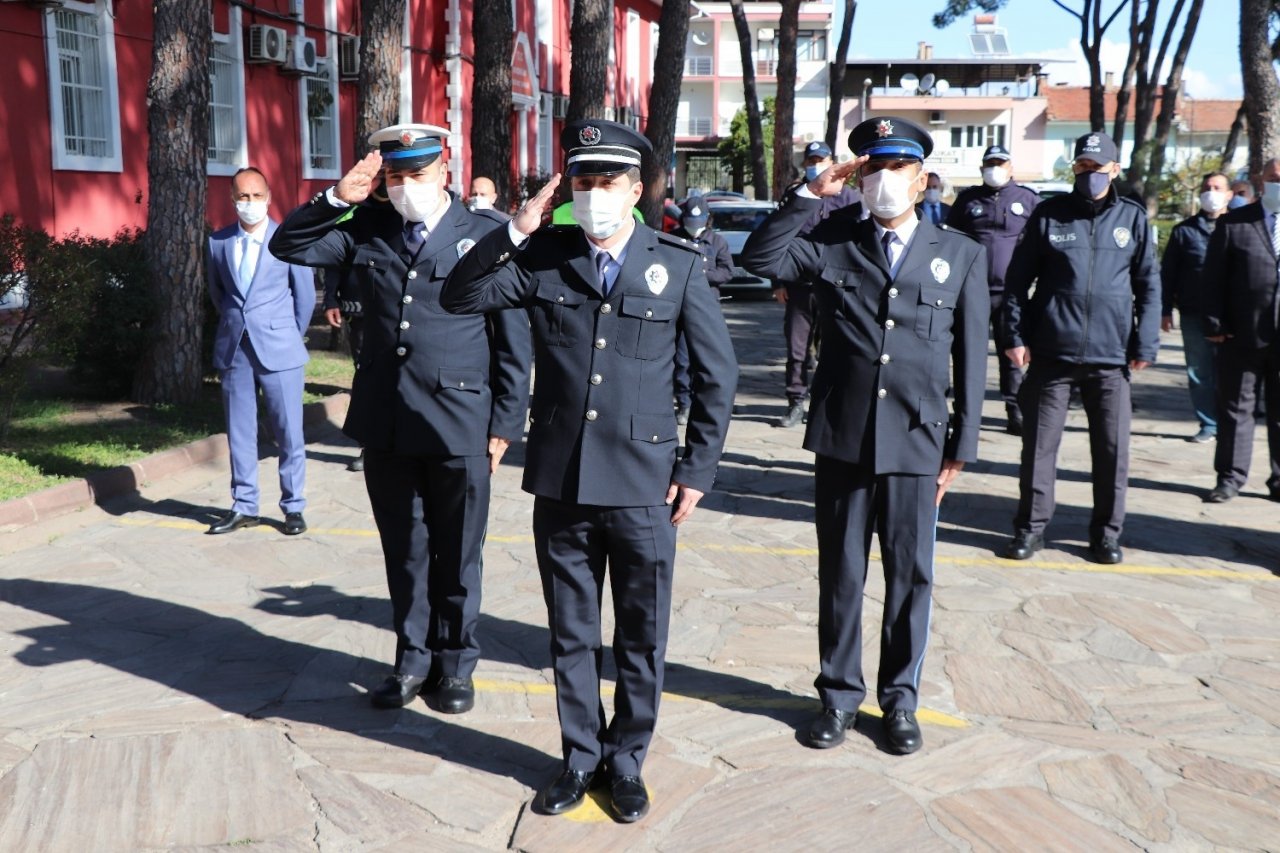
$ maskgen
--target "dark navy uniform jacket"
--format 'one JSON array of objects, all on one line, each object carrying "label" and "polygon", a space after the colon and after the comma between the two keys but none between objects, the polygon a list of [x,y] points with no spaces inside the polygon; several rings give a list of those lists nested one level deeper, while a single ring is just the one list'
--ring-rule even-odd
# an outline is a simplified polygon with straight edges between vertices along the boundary
[{"label": "dark navy uniform jacket", "polygon": [[[1033,214],[1013,254],[1006,280],[1002,350],[1023,345],[1030,349],[1032,359],[1050,359],[1082,364],[1123,365],[1132,359],[1155,363],[1159,345],[1161,288],[1146,211],[1141,205],[1117,195],[1113,187],[1104,207],[1097,211],[1091,201],[1074,192],[1042,201]],[[1028,295],[1034,281],[1035,293]]]},{"label": "dark navy uniform jacket", "polygon": [[[740,257],[744,266],[761,277],[812,279],[822,330],[822,355],[811,386],[811,400],[804,446],[815,453],[874,468],[875,473],[937,475],[944,458],[968,462],[976,460],[986,370],[989,300],[985,251],[969,237],[920,221],[893,280],[872,219],[859,220],[856,208],[836,211],[807,235],[796,236],[808,216],[821,202],[792,195],[749,238]],[[948,416],[947,392],[955,393],[955,414]]]},{"label": "dark navy uniform jacket", "polygon": [[715,289],[732,279],[734,266],[732,258],[732,253],[726,240],[712,229],[708,228],[695,238],[682,228],[678,228],[672,235],[685,240],[703,255],[703,271],[709,285]]},{"label": "dark navy uniform jacket", "polygon": [[1040,196],[1030,189],[1011,182],[1000,188],[993,188],[983,184],[967,188],[958,195],[946,219],[946,225],[972,236],[987,249],[989,270],[989,288],[992,293],[1000,293],[1004,291],[1006,273],[1014,248],[1034,209],[1041,201]]},{"label": "dark navy uniform jacket", "polygon": [[1261,203],[1251,203],[1221,216],[1210,242],[1205,264],[1203,281],[1205,332],[1208,336],[1231,335],[1237,347],[1259,349],[1280,343],[1280,296],[1278,292],[1277,257],[1272,242],[1268,215]]},{"label": "dark navy uniform jacket", "polygon": [[1171,315],[1175,306],[1180,312],[1199,314],[1202,310],[1202,277],[1211,236],[1214,232],[1216,224],[1223,221],[1222,214],[1215,221],[1201,211],[1185,219],[1173,228],[1161,260],[1161,276],[1163,288],[1162,311],[1163,315]]},{"label": "dark navy uniform jacket", "polygon": [[[636,223],[622,267],[608,297],[603,297],[587,239],[579,228],[544,228],[530,236],[522,250],[512,243],[507,228],[495,230],[468,252],[446,281],[442,303],[446,310],[465,314],[524,305],[532,323],[536,371],[524,481],[525,491],[561,501],[605,507],[661,506],[672,480],[701,491],[711,490],[730,419],[738,372],[737,362],[719,305],[703,274],[701,254],[683,241]],[[688,343],[693,399],[682,458],[677,457],[678,437],[673,404],[673,368],[677,335],[683,332]]]},{"label": "dark navy uniform jacket", "polygon": [[487,316],[457,317],[446,313],[439,302],[443,280],[474,242],[501,225],[496,218],[469,212],[455,198],[415,257],[406,249],[402,218],[388,203],[371,200],[350,208],[334,207],[322,193],[290,214],[271,240],[271,251],[298,264],[348,268],[358,285],[364,320],[364,336],[352,390],[352,401],[343,431],[365,447],[410,455],[483,455],[489,434],[517,442],[522,435],[528,401],[530,346],[528,325],[523,313],[500,311]]}]

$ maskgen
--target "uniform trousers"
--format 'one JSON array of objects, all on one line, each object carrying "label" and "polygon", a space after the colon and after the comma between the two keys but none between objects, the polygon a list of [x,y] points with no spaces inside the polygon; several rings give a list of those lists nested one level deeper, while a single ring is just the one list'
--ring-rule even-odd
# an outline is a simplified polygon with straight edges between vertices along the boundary
[{"label": "uniform trousers", "polygon": [[1123,526],[1129,462],[1130,429],[1132,412],[1128,368],[1116,365],[1080,364],[1049,360],[1032,360],[1019,395],[1024,424],[1021,463],[1019,472],[1020,500],[1014,522],[1015,531],[1042,535],[1053,515],[1058,453],[1067,417],[1072,386],[1079,386],[1088,424],[1090,442],[1093,507],[1089,528],[1091,544],[1107,536],[1119,539]]},{"label": "uniform trousers", "polygon": [[396,638],[395,672],[420,677],[471,677],[481,652],[475,633],[481,604],[482,554],[490,497],[489,461],[487,456],[421,456],[365,449],[365,481],[382,546]]},{"label": "uniform trousers", "polygon": [[1217,429],[1217,409],[1216,366],[1218,345],[1206,340],[1203,316],[1198,313],[1182,311],[1180,317],[1189,390],[1193,409],[1202,429],[1215,433]]},{"label": "uniform trousers", "polygon": [[302,512],[305,507],[305,440],[303,430],[302,400],[304,381],[304,367],[273,371],[265,369],[254,350],[247,333],[241,339],[229,367],[221,371],[221,389],[227,428],[231,470],[232,510],[245,515],[259,515],[258,456],[258,388],[262,390],[262,400],[279,452],[278,471],[281,494],[280,507],[284,513]]},{"label": "uniform trousers", "polygon": [[1015,367],[1000,344],[1001,336],[1000,328],[1004,299],[1003,291],[990,292],[990,324],[992,338],[996,343],[1000,395],[1007,407],[1016,407],[1018,403],[1018,393],[1024,378],[1024,374],[1021,368]]},{"label": "uniform trousers", "polygon": [[1273,342],[1270,347],[1258,348],[1239,346],[1229,339],[1220,346],[1218,364],[1218,386],[1220,403],[1215,464],[1219,482],[1241,488],[1246,484],[1252,454],[1256,406],[1260,385],[1263,398],[1270,460],[1270,471],[1266,485],[1272,493],[1280,491],[1280,342]]},{"label": "uniform trousers", "polygon": [[785,374],[787,400],[793,405],[808,398],[811,375],[816,366],[815,338],[816,330],[815,316],[816,306],[810,283],[791,283],[785,285],[787,296],[784,317],[784,334],[787,340],[787,350]]},{"label": "uniform trousers", "polygon": [[872,533],[878,534],[885,582],[877,689],[878,705],[885,711],[918,708],[919,679],[929,635],[937,511],[935,504],[936,475],[876,474],[872,468],[820,455],[815,458],[815,514],[819,553],[819,633],[820,673],[815,683],[824,707],[855,712],[867,694],[862,668],[862,608]]},{"label": "uniform trousers", "polygon": [[[537,496],[534,503],[533,532],[546,605],[565,768],[590,773],[603,765],[617,775],[639,775],[654,731],[663,684],[676,539],[671,506],[614,508],[580,505]],[[600,612],[607,568],[615,621],[612,648],[617,675],[613,720],[607,723],[599,692],[603,650]]]}]

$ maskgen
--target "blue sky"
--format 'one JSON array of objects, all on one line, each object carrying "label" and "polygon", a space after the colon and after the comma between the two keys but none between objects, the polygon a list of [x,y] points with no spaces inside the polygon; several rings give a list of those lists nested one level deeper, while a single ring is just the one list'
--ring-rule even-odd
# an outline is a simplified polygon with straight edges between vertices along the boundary
[{"label": "blue sky", "polygon": [[[943,0],[858,0],[850,57],[899,58],[915,57],[918,40],[932,43],[936,58],[955,58],[971,56],[967,35],[972,29],[971,15],[940,31],[932,26],[931,17],[944,6]],[[1088,83],[1088,73],[1078,44],[1079,30],[1077,19],[1047,0],[1010,0],[1006,8],[998,13],[998,26],[1006,28],[1014,55],[1067,61],[1048,66],[1051,82]],[[1238,51],[1239,4],[1234,0],[1206,0],[1184,73],[1185,91],[1194,98],[1240,98],[1241,81]],[[1128,47],[1128,7],[1107,32],[1102,56],[1104,70],[1122,71]],[[1115,8],[1116,0],[1102,0],[1105,13]],[[1062,0],[1067,5],[1079,9],[1082,0]],[[1174,0],[1162,0],[1162,13],[1174,5]],[[835,0],[838,10],[842,0]]]}]

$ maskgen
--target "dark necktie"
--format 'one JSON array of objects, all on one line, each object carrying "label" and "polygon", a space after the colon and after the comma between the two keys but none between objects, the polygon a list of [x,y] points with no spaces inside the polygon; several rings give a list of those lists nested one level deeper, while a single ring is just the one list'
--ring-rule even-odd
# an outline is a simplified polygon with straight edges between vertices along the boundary
[{"label": "dark necktie", "polygon": [[404,228],[404,238],[405,244],[410,253],[416,253],[422,246],[425,242],[425,223],[421,222],[406,222]]},{"label": "dark necktie", "polygon": [[596,257],[596,263],[598,271],[600,289],[603,295],[607,297],[610,289],[606,273],[606,269],[611,257],[607,251],[599,251]]},{"label": "dark necktie", "polygon": [[894,238],[894,232],[886,230],[881,239],[881,243],[885,259],[890,269],[892,269],[893,263],[890,248]]}]

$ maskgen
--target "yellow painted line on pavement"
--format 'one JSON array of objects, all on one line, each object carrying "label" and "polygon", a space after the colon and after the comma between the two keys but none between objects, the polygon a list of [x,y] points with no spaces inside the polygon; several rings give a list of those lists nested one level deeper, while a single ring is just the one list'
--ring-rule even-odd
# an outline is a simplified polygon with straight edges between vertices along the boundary
[{"label": "yellow painted line on pavement", "polygon": [[[1055,561],[1035,559],[1025,562],[993,557],[966,557],[938,555],[934,563],[941,565],[1025,571],[1063,571],[1099,574],[1204,578],[1259,583],[1279,581],[1280,576],[1262,570],[1250,572],[1216,568],[1192,568],[1131,564],[1103,565],[1079,561]],[[679,543],[677,549],[696,552],[787,557],[817,557],[817,548],[719,544],[713,543]],[[134,527],[153,527],[204,532],[206,525],[189,521],[124,517],[117,520],[119,524]],[[377,538],[377,530],[357,528],[312,528],[307,531],[311,534],[368,538]],[[487,536],[487,542],[501,544],[531,544],[534,537],[527,535]],[[266,523],[245,531],[279,535],[279,531]],[[870,559],[878,561],[880,556],[873,552]]]}]

